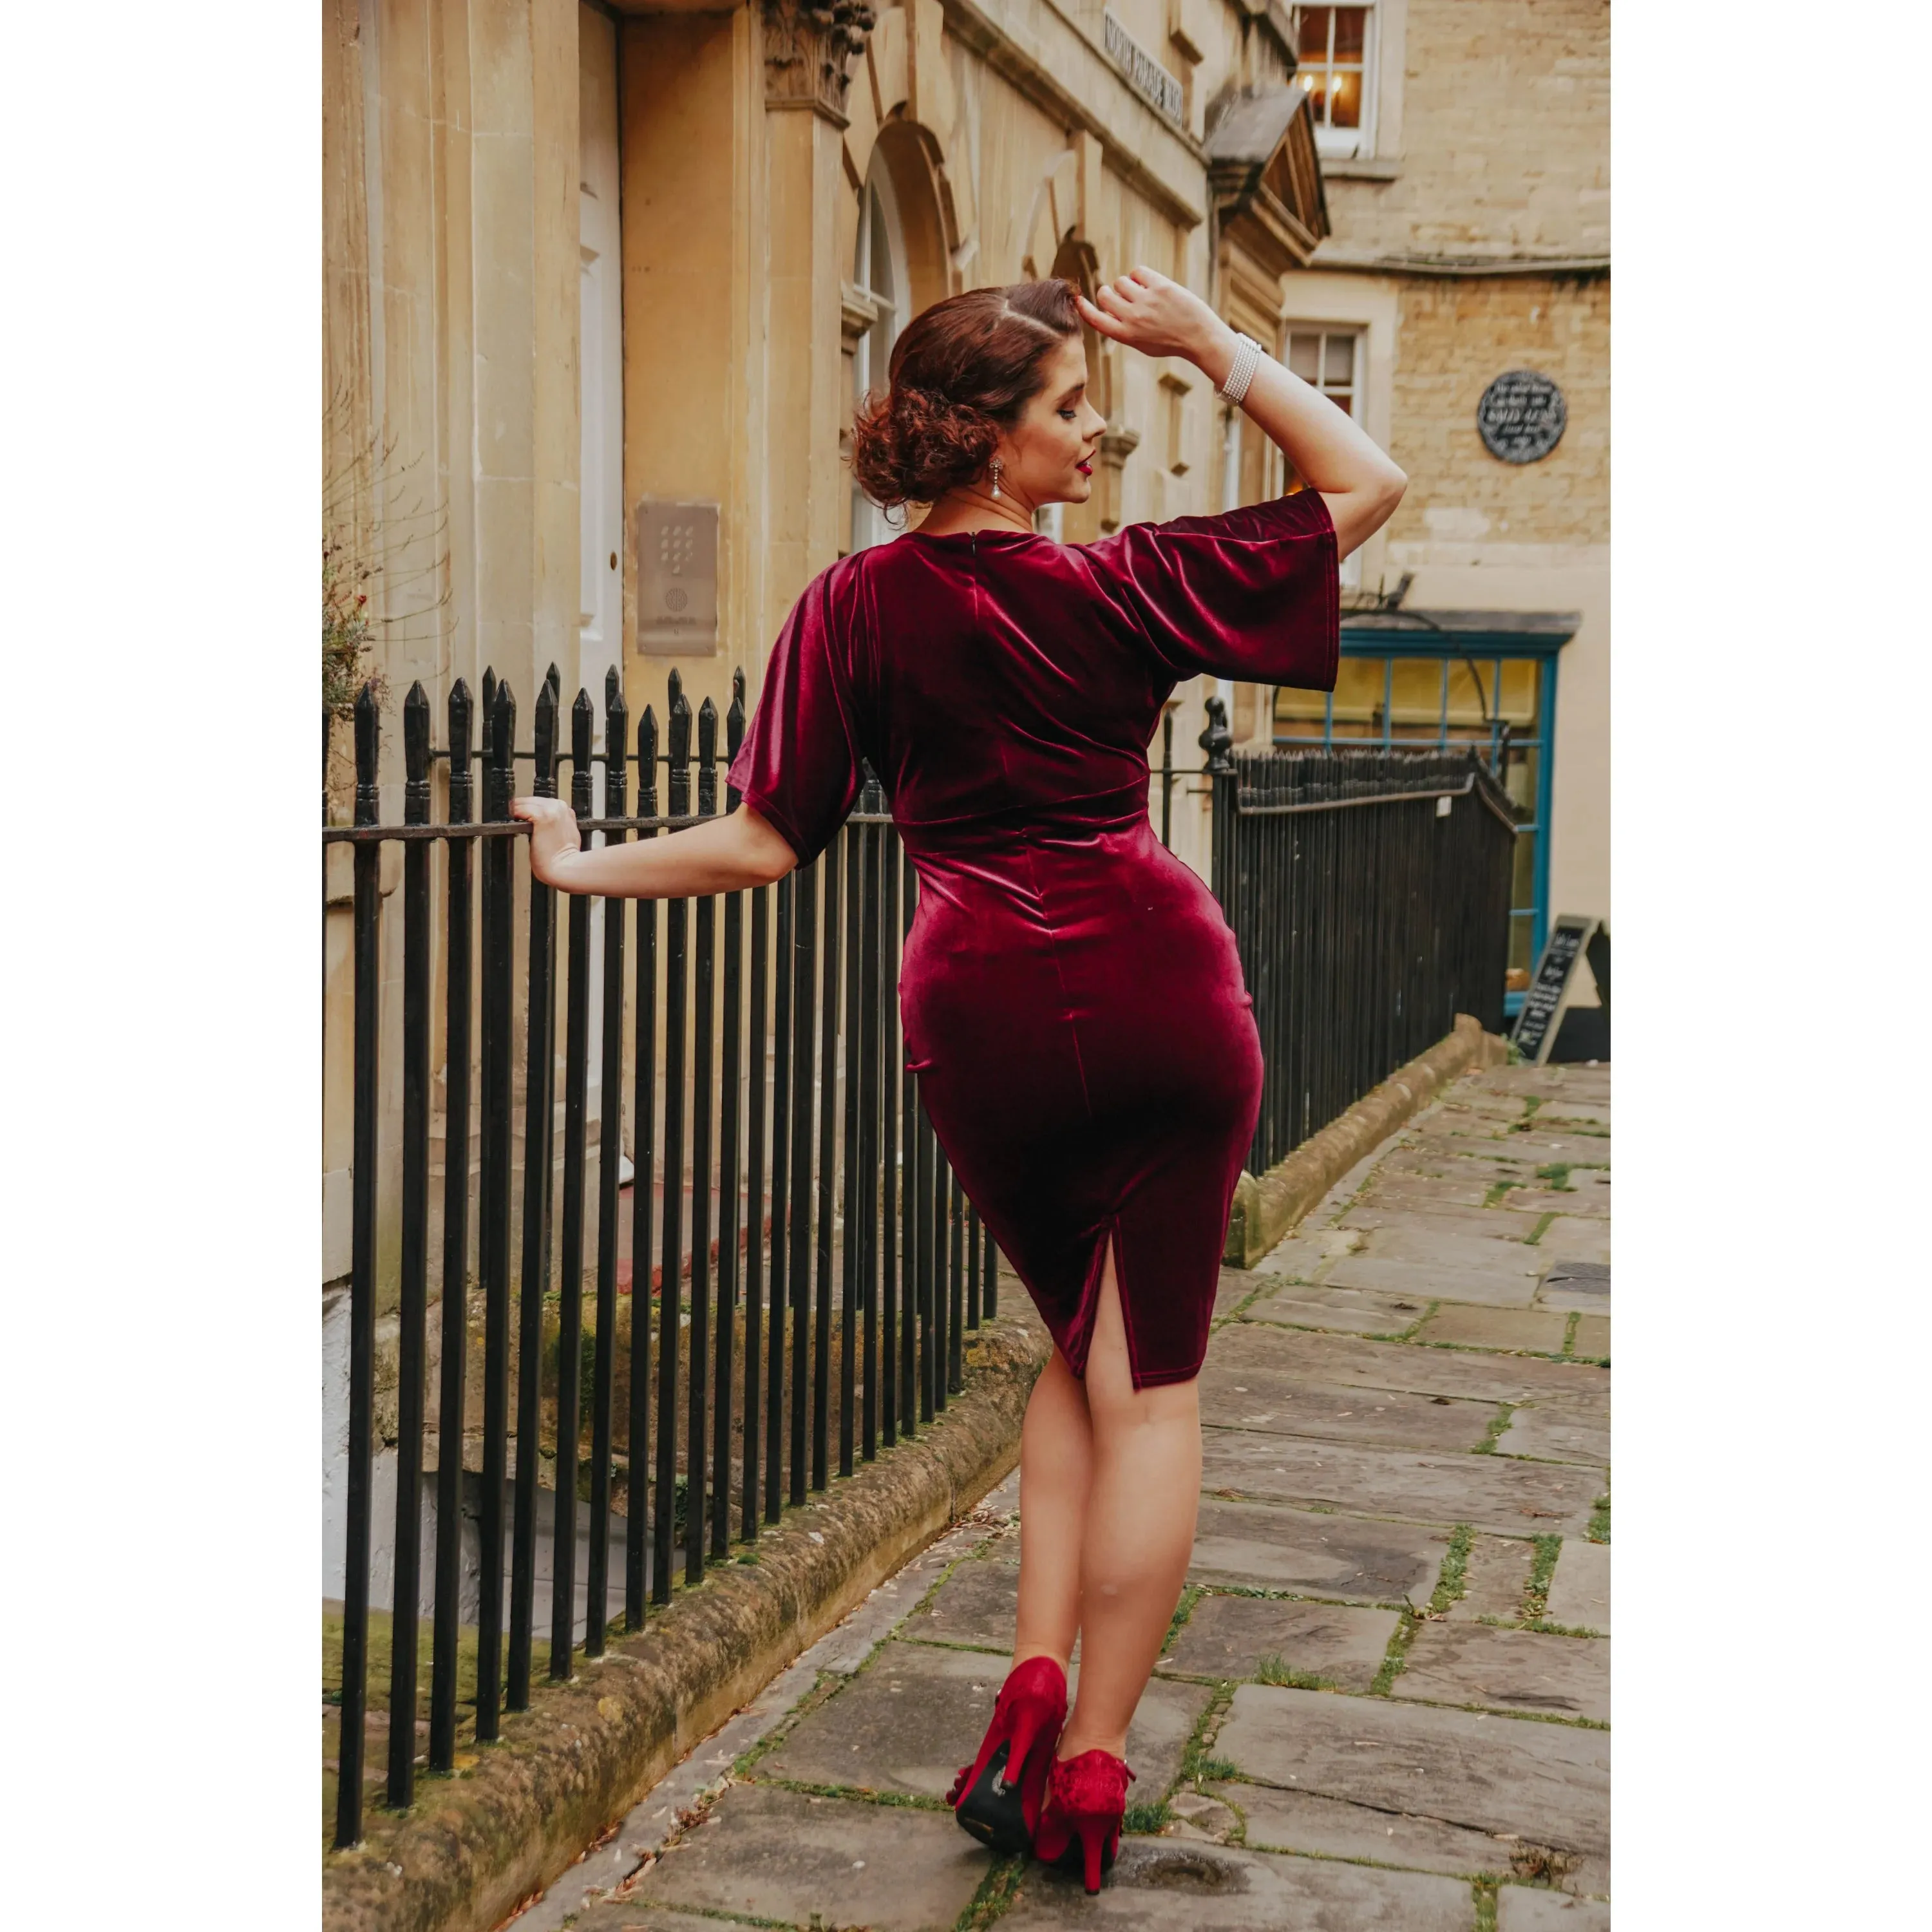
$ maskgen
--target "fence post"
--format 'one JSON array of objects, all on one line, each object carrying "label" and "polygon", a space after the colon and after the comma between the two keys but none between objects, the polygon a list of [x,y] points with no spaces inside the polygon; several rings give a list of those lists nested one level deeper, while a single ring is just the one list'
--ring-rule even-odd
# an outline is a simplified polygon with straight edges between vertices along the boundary
[{"label": "fence post", "polygon": [[[412,1801],[414,1774],[427,1310],[430,975],[430,844],[420,839],[406,842],[404,854],[404,988],[402,1208],[398,1351],[398,1446],[393,1570],[389,1748],[385,1803],[392,1809],[406,1808]],[[405,763],[404,823],[419,826],[430,822],[430,706],[420,681],[412,683],[403,707]]]},{"label": "fence post", "polygon": [[[639,902],[634,1000],[635,1023],[633,1120],[632,1310],[626,1478],[626,1629],[634,1633],[644,1624],[652,1444],[650,1407],[652,1386],[651,1297],[657,1140],[656,1126],[657,902],[647,899]],[[658,816],[658,726],[655,712],[647,703],[640,718],[637,754],[639,770],[638,816],[647,820]],[[648,826],[640,830],[640,840],[657,836]]]},{"label": "fence post", "polygon": [[[435,1603],[431,1675],[430,1768],[440,1772],[450,1770],[454,1756],[461,1564],[462,1490],[466,1362],[470,1097],[472,839],[458,836],[446,844],[448,890],[446,971],[444,1234],[439,1414]],[[448,764],[447,818],[452,826],[466,826],[472,818],[472,700],[466,682],[458,678],[448,700]]]},{"label": "fence post", "polygon": [[[380,950],[380,845],[371,841],[353,847],[354,1107],[352,1142],[350,1348],[343,1657],[335,1846],[352,1846],[361,1836],[367,1678],[367,1628],[371,1516],[373,1396],[377,1157]],[[380,720],[374,688],[365,683],[356,703],[356,825],[374,826],[380,816],[377,777]]]},{"label": "fence post", "polygon": [[[482,1172],[479,1185],[479,1270],[485,1302],[484,1432],[482,1496],[476,1734],[478,1742],[498,1736],[502,1684],[505,1522],[509,1408],[510,1296],[514,915],[512,839],[500,835],[487,841],[482,859],[481,1083]],[[484,687],[489,692],[490,751],[485,771],[484,819],[495,823],[507,820],[512,790],[516,704],[510,687],[486,670]]]}]

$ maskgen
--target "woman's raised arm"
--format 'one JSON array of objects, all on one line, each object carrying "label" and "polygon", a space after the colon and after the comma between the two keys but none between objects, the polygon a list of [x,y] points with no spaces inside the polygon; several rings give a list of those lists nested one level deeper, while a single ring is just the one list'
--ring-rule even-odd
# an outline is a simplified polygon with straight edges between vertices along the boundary
[{"label": "woman's raised arm", "polygon": [[532,796],[514,799],[510,807],[513,816],[530,822],[532,872],[542,883],[567,892],[650,899],[706,896],[768,884],[794,870],[796,856],[782,836],[748,806],[664,836],[628,842],[592,850],[581,850],[577,821],[571,807],[562,800]]},{"label": "woman's raised arm", "polygon": [[[1242,407],[1283,452],[1306,482],[1324,496],[1336,530],[1339,554],[1346,556],[1386,521],[1402,499],[1407,476],[1349,415],[1268,355],[1255,368]],[[1237,334],[1191,291],[1150,268],[1142,267],[1097,290],[1096,302],[1079,302],[1082,316],[1096,331],[1150,355],[1179,355],[1192,362],[1218,389],[1232,368],[1238,346]]]}]

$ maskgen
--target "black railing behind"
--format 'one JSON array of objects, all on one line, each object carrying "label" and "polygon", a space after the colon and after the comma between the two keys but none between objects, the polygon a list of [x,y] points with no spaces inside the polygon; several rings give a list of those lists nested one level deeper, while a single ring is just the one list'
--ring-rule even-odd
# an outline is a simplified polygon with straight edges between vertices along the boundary
[{"label": "black railing behind", "polygon": [[[532,752],[515,749],[516,697],[486,671],[480,748],[466,684],[450,693],[446,746],[432,750],[429,700],[417,685],[404,704],[404,822],[380,824],[378,700],[367,688],[356,704],[355,824],[323,831],[353,849],[353,1168],[346,1528],[337,1845],[362,1836],[373,1510],[379,1178],[398,1164],[400,1224],[395,1558],[386,1803],[412,1799],[431,1232],[431,1028],[440,918],[446,1062],[428,1766],[448,1771],[457,1744],[472,1193],[482,1336],[475,1736],[485,1742],[530,1700],[542,1516],[550,1515],[549,1675],[569,1677],[574,1646],[580,1486],[589,1498],[584,1654],[605,1648],[616,1482],[624,1486],[624,1628],[670,1599],[678,1558],[692,1582],[739,1540],[826,1486],[833,1465],[844,1475],[932,1418],[964,1385],[963,1334],[998,1311],[992,1238],[950,1170],[906,1068],[896,1001],[898,952],[916,896],[912,872],[870,774],[856,810],[819,860],[766,889],[711,898],[602,902],[602,958],[592,960],[592,904],[530,880],[512,793],[557,796],[562,700],[554,668],[536,697]],[[570,796],[584,841],[655,836],[736,807],[718,778],[746,728],[742,674],[724,725],[707,698],[696,716],[670,673],[664,754],[648,706],[633,751],[614,671],[606,685],[604,753],[595,752],[592,701],[580,692],[568,713]],[[382,1145],[381,845],[401,842],[401,1145]],[[617,1161],[627,1119],[635,1165],[629,1212],[633,1294],[625,1413],[616,1404],[622,1200]],[[602,1014],[597,1185],[587,1185],[592,974]],[[596,1307],[586,1416],[580,1412],[583,1298],[587,1277]],[[560,1003],[563,1109],[560,1198],[553,1144]],[[430,824],[431,762],[448,761],[447,819]],[[479,1157],[470,1160],[472,1090],[480,1112]],[[542,1469],[547,1415],[554,1434],[554,1469]],[[524,1052],[520,1096],[514,1066],[520,1008]],[[546,1358],[545,1314],[554,1313],[557,1351]],[[440,910],[432,857],[446,848]]]},{"label": "black railing behind", "polygon": [[1475,752],[1347,750],[1230,754],[1219,718],[1203,736],[1214,790],[1212,885],[1237,938],[1265,1066],[1261,1113],[1248,1166],[1257,1174],[1281,1160],[1389,1075],[1450,1031],[1459,1012],[1474,1015],[1489,1032],[1502,1031],[1516,821],[1508,796]]}]

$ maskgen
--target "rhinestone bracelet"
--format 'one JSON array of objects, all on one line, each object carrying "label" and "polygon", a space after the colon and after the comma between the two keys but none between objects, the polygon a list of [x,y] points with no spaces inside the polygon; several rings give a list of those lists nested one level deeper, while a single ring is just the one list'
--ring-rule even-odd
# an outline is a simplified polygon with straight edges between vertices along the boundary
[{"label": "rhinestone bracelet", "polygon": [[1264,352],[1259,344],[1244,333],[1237,332],[1237,350],[1228,374],[1216,392],[1222,399],[1238,407],[1244,402],[1253,375]]}]

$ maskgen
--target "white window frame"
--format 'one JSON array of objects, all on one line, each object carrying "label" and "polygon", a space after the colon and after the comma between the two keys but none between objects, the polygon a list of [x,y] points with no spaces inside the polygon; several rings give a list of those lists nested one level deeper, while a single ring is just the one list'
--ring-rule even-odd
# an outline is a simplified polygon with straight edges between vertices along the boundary
[{"label": "white window frame", "polygon": [[[1281,324],[1280,360],[1292,370],[1292,339],[1297,335],[1315,335],[1318,340],[1317,379],[1311,386],[1325,395],[1344,388],[1349,399],[1351,418],[1360,424],[1365,422],[1369,330],[1362,322],[1314,320],[1290,320]],[[1351,344],[1351,371],[1348,383],[1331,385],[1328,374],[1328,344],[1334,338],[1346,338]],[[1346,588],[1360,589],[1363,550],[1359,546],[1340,563],[1340,580]]]},{"label": "white window frame", "polygon": [[[861,193],[853,272],[853,284],[878,308],[878,318],[854,344],[854,402],[872,389],[884,388],[887,380],[891,352],[898,334],[910,317],[908,272],[904,235],[884,156],[874,153]],[[854,482],[851,500],[851,549],[855,551],[888,540],[898,532]],[[875,203],[880,214],[890,259],[887,264],[891,293],[882,294],[873,286],[872,214]]]},{"label": "white window frame", "polygon": [[[1376,125],[1379,91],[1380,8],[1371,0],[1361,7],[1365,14],[1361,80],[1361,124],[1357,128],[1333,128],[1316,120],[1315,130],[1318,153],[1325,159],[1367,158],[1376,154]],[[1304,7],[1294,8],[1293,26],[1298,60]],[[1305,89],[1312,92],[1312,76],[1305,67],[1298,76]],[[1332,53],[1334,30],[1331,7],[1329,40]]]}]

